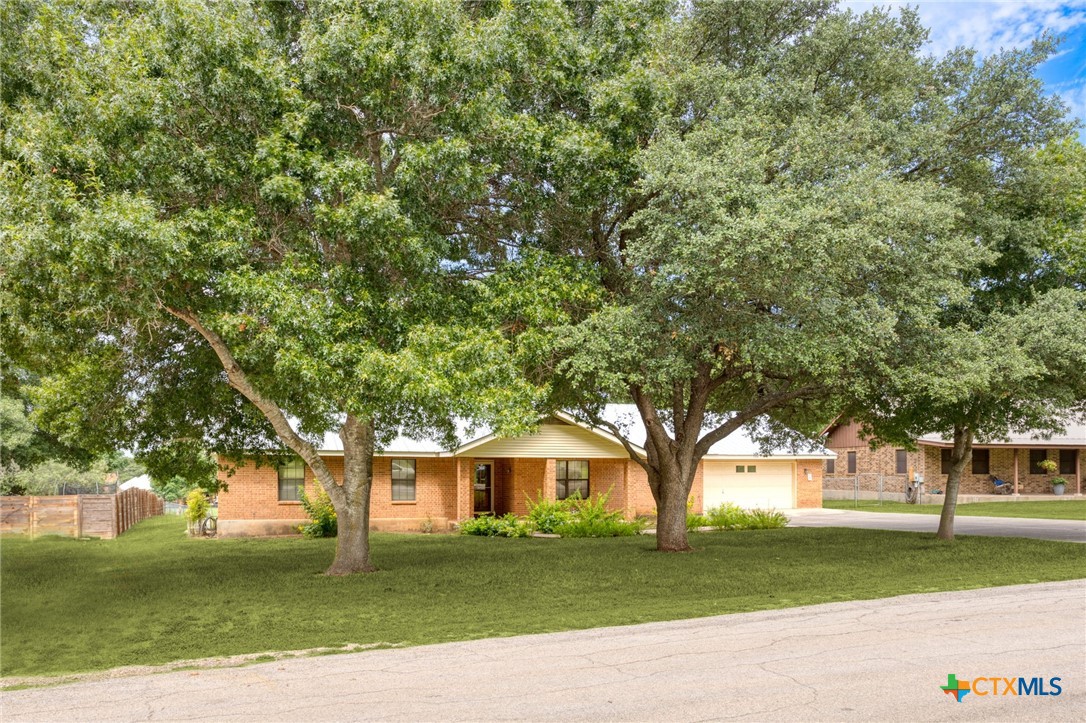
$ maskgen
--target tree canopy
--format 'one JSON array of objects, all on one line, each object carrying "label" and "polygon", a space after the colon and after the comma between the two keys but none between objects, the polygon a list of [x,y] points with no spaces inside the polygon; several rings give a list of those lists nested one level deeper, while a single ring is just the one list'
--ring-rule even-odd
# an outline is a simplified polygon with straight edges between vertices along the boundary
[{"label": "tree canopy", "polygon": [[[964,48],[937,59],[922,51],[927,34],[912,11],[852,13],[827,3],[702,3],[685,6],[674,22],[645,23],[653,40],[619,63],[590,66],[554,92],[553,145],[592,161],[576,168],[563,167],[558,154],[547,166],[556,193],[542,213],[541,231],[521,244],[538,252],[518,256],[517,263],[539,268],[574,264],[569,287],[581,302],[566,318],[537,320],[552,329],[554,344],[542,352],[536,335],[527,335],[524,358],[532,374],[554,370],[554,393],[605,427],[598,408],[607,401],[634,400],[648,432],[644,465],[658,507],[658,544],[661,549],[686,549],[685,511],[697,464],[712,445],[746,424],[768,440],[788,440],[787,426],[812,435],[854,400],[871,398],[903,367],[903,349],[916,356],[952,311],[971,303],[970,281],[1000,258],[997,247],[1015,233],[1020,221],[990,211],[1001,192],[1035,162],[1037,149],[1060,142],[1072,128],[1061,101],[1045,96],[1033,71],[1054,49],[1046,37],[1027,50],[1004,52],[983,60]],[[1054,217],[1039,208],[1026,224],[1048,224]],[[529,316],[520,307],[508,328],[519,330]],[[527,274],[515,269],[505,271],[512,280]]]},{"label": "tree canopy", "polygon": [[[47,369],[42,420],[94,449],[124,438],[150,458],[175,456],[194,446],[248,452],[280,445],[302,456],[334,500],[340,520],[340,542],[332,572],[371,570],[366,536],[372,450],[397,434],[451,433],[450,410],[488,420],[509,431],[524,430],[535,391],[509,368],[503,337],[472,319],[477,286],[456,261],[505,237],[501,170],[518,123],[504,111],[504,85],[516,79],[504,58],[525,42],[514,8],[471,8],[448,2],[144,4],[118,6],[65,1],[5,5],[3,52],[5,248],[6,344]],[[337,429],[345,446],[345,476],[336,480],[316,451],[317,439]]]},{"label": "tree canopy", "polygon": [[[56,0],[4,4],[1,54],[4,349],[44,372],[39,419],[51,432],[98,451],[125,440],[158,469],[207,447],[241,454],[286,449],[304,459],[333,501],[341,530],[332,573],[371,570],[367,533],[373,452],[397,434],[453,436],[452,413],[489,423],[508,435],[526,431],[547,408],[572,407],[594,424],[607,401],[633,400],[649,433],[643,466],[659,508],[659,549],[686,550],[685,511],[697,464],[711,445],[744,425],[758,425],[766,438],[784,438],[785,424],[807,434],[908,366],[933,331],[973,329],[978,283],[1009,262],[1005,288],[1020,280],[1011,258],[1042,230],[1073,250],[1076,197],[1002,191],[1035,181],[1070,130],[1061,102],[1045,96],[1032,70],[1054,49],[1051,40],[982,60],[966,48],[936,59],[923,51],[926,34],[913,11],[852,13],[827,1],[458,3],[440,0],[299,3],[125,4]],[[1043,271],[1049,304],[1070,299],[1062,275],[1082,273],[1073,255]],[[344,447],[344,473],[338,478],[316,451],[319,438],[336,431]]]}]

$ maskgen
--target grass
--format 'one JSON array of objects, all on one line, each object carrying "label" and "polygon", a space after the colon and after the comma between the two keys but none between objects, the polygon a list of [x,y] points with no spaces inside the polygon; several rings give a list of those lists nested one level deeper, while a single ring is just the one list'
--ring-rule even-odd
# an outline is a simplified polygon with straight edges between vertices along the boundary
[{"label": "grass", "polygon": [[[1016,518],[1032,518],[1086,520],[1086,500],[1056,501],[985,502],[958,504],[954,514],[962,516],[986,516]],[[859,509],[863,511],[927,514],[941,514],[942,503],[915,505],[892,501],[864,500],[823,500],[823,507],[831,509]]]},{"label": "grass", "polygon": [[179,517],[162,517],[144,521],[115,541],[7,538],[2,541],[0,602],[1,676],[48,675],[205,657],[358,644],[409,645],[675,619],[856,599],[1086,577],[1081,545],[1009,538],[964,537],[948,545],[928,535],[869,530],[799,528],[690,535],[696,553],[656,554],[652,537],[593,539],[526,539],[374,534],[373,557],[381,573],[333,579],[320,574],[332,560],[333,539],[189,540]]}]

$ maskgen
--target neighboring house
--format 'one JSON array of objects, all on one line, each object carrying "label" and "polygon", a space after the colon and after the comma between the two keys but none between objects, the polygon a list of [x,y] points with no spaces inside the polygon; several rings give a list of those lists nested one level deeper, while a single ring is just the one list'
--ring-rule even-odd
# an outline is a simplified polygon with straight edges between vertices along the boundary
[{"label": "neighboring house", "polygon": [[[1086,424],[1072,423],[1067,426],[1066,433],[1045,438],[1038,431],[1015,434],[1004,440],[974,444],[972,464],[966,468],[961,481],[960,494],[988,494],[993,492],[992,475],[1013,484],[1016,494],[1052,494],[1050,479],[1059,475],[1068,481],[1067,493],[1082,494],[1082,459],[1086,449]],[[858,423],[842,422],[831,425],[825,432],[826,447],[838,454],[836,460],[827,460],[824,470],[824,489],[875,492],[880,484],[887,493],[902,493],[906,480],[913,475],[922,475],[927,491],[943,490],[949,470],[952,441],[936,435],[926,435],[915,440],[915,452],[888,445],[872,449],[867,439],[863,438]],[[1046,458],[1058,463],[1058,472],[1048,475],[1037,465]]]},{"label": "neighboring house", "polygon": [[[374,529],[412,531],[429,521],[435,529],[449,529],[454,522],[482,513],[526,515],[530,499],[562,499],[577,492],[584,496],[609,493],[608,506],[631,517],[656,511],[645,473],[614,436],[561,413],[545,420],[535,434],[505,439],[483,431],[450,450],[433,440],[418,441],[400,437],[375,457],[371,503],[371,525]],[[729,501],[745,507],[784,508],[821,507],[822,464],[834,455],[816,444],[800,452],[777,450],[769,456],[760,456],[758,446],[741,430],[713,446],[700,465],[692,487],[693,510],[698,512]],[[297,458],[276,467],[249,462],[237,468],[232,477],[220,472],[229,489],[219,494],[218,534],[224,536],[290,534],[306,519],[299,502],[300,489],[311,495],[318,489],[310,469]],[[631,405],[609,405],[604,417],[625,426],[630,440],[643,444],[645,432]],[[342,448],[338,436],[328,435],[320,451],[334,475],[342,475]]]},{"label": "neighboring house", "polygon": [[148,474],[144,474],[132,478],[120,485],[118,491],[123,491],[129,489],[136,489],[151,490],[151,480]]}]

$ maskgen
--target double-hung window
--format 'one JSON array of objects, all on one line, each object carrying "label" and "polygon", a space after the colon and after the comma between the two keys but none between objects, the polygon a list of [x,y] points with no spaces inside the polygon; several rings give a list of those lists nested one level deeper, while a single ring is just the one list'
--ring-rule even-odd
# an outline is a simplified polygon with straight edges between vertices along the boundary
[{"label": "double-hung window", "polygon": [[412,502],[416,500],[416,461],[412,459],[391,459],[392,501],[405,501]]},{"label": "double-hung window", "polygon": [[299,458],[295,457],[280,464],[278,468],[278,501],[300,501],[302,492],[304,488],[305,470],[304,462]]},{"label": "double-hung window", "polygon": [[578,493],[581,498],[587,499],[589,495],[589,464],[587,460],[556,460],[556,495],[558,500],[565,499]]}]

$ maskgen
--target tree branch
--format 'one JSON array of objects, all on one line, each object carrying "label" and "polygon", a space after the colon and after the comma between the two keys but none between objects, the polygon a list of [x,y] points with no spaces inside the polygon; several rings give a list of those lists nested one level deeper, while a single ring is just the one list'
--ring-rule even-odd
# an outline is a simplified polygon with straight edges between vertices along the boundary
[{"label": "tree branch", "polygon": [[314,447],[291,428],[287,417],[277,404],[266,397],[254,387],[234,357],[226,342],[213,330],[208,327],[193,313],[163,305],[165,310],[204,337],[218,357],[227,375],[229,384],[256,406],[270,423],[281,441],[300,456],[310,467],[335,503],[337,495],[343,495],[342,488]]},{"label": "tree branch", "polygon": [[818,390],[817,386],[809,385],[792,391],[766,396],[739,412],[724,423],[708,433],[699,440],[695,448],[695,455],[698,460],[705,455],[713,445],[727,437],[744,424],[757,417],[769,409],[814,393]]}]

